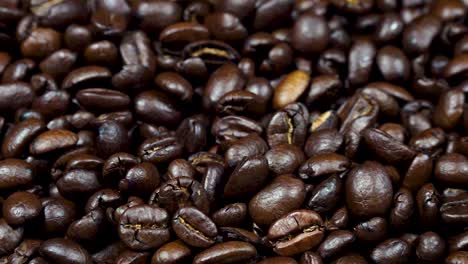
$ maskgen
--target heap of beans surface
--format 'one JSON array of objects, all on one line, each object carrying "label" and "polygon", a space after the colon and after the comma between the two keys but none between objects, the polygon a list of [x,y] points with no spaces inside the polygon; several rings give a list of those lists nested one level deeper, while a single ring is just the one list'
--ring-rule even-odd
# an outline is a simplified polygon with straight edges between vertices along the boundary
[{"label": "heap of beans surface", "polygon": [[17,264],[173,264],[177,263],[214,264],[367,264],[431,263],[468,264],[468,0],[11,0],[0,0],[0,263]]}]

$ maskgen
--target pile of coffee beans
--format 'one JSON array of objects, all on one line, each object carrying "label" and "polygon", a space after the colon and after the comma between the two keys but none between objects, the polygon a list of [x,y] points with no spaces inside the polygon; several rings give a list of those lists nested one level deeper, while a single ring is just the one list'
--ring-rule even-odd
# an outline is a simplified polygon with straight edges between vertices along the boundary
[{"label": "pile of coffee beans", "polygon": [[368,264],[431,263],[468,264],[468,0],[0,0],[0,221],[0,263],[65,264],[117,263],[122,264],[254,264]]}]

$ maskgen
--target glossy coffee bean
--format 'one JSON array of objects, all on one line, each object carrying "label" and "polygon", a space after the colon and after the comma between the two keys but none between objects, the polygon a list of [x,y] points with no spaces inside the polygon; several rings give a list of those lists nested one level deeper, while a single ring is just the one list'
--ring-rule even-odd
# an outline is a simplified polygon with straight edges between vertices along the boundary
[{"label": "glossy coffee bean", "polygon": [[305,160],[305,156],[302,150],[296,146],[288,144],[279,145],[274,148],[270,149],[265,155],[266,161],[267,159],[269,169],[273,172],[278,175],[285,174],[290,174],[294,173],[297,169]]},{"label": "glossy coffee bean", "polygon": [[437,233],[431,232],[427,232],[422,234],[419,238],[419,242],[416,248],[416,254],[419,259],[424,262],[436,262],[440,260],[444,254],[445,248],[445,241]]},{"label": "glossy coffee bean", "polygon": [[347,176],[345,189],[346,193],[346,203],[352,214],[361,217],[366,217],[384,215],[388,210],[392,202],[393,188],[389,177],[383,166],[375,162],[365,162],[364,164],[352,170]]},{"label": "glossy coffee bean", "polygon": [[257,254],[255,247],[250,244],[246,242],[236,241],[229,241],[222,243],[218,244],[206,249],[195,256],[193,263],[197,264],[212,263],[232,263],[248,261],[255,258]]},{"label": "glossy coffee bean", "polygon": [[309,84],[310,79],[309,75],[305,72],[300,70],[298,70],[288,74],[278,85],[274,93],[273,100],[273,107],[277,109],[283,108],[285,106],[291,103],[293,103],[304,93],[307,88]]},{"label": "glossy coffee bean", "polygon": [[27,192],[16,192],[11,195],[3,202],[3,206],[2,210],[4,219],[8,224],[15,225],[20,225],[29,222],[34,219],[40,215],[42,209],[42,205],[39,197],[34,194]]},{"label": "glossy coffee bean", "polygon": [[291,256],[311,249],[320,243],[324,236],[323,226],[323,222],[319,214],[310,210],[295,210],[280,218],[270,225],[267,236],[269,240],[273,241],[274,249],[277,254],[284,256]]},{"label": "glossy coffee bean", "polygon": [[299,208],[305,199],[305,188],[304,183],[300,180],[291,176],[293,175],[282,175],[273,179],[273,181],[254,196],[249,203],[249,212],[255,223],[262,225],[269,225],[286,213]]},{"label": "glossy coffee bean", "polygon": [[151,260],[151,264],[168,264],[182,262],[187,260],[191,257],[192,253],[190,248],[181,241],[177,240],[175,241],[169,242],[160,247],[153,255]]},{"label": "glossy coffee bean", "polygon": [[131,207],[124,211],[120,218],[118,232],[121,239],[126,245],[128,247],[135,250],[146,250],[158,247],[168,241],[170,237],[169,229],[168,228],[169,216],[165,210],[152,205],[136,205],[138,206]]},{"label": "glossy coffee bean", "polygon": [[22,160],[16,159],[6,159],[0,162],[0,189],[4,190],[31,185],[34,179],[34,170],[33,166],[26,162]]},{"label": "glossy coffee bean", "polygon": [[44,241],[39,248],[39,253],[46,259],[58,263],[92,263],[91,257],[85,249],[75,242],[61,238],[55,238]]},{"label": "glossy coffee bean", "polygon": [[405,263],[409,260],[411,252],[411,248],[409,244],[402,240],[398,239],[389,239],[377,245],[373,250],[371,254],[371,259],[376,263]]},{"label": "glossy coffee bean", "polygon": [[178,210],[175,214],[172,221],[172,227],[177,236],[182,240],[189,245],[196,247],[200,247],[205,248],[211,246],[215,242],[214,238],[215,238],[218,232],[215,223],[206,215],[194,207],[183,207]]},{"label": "glossy coffee bean", "polygon": [[24,232],[24,228],[23,227],[19,227],[11,226],[2,218],[1,220],[0,218],[0,240],[1,244],[0,249],[0,255],[4,255],[12,253],[16,246],[19,245],[23,237]]}]

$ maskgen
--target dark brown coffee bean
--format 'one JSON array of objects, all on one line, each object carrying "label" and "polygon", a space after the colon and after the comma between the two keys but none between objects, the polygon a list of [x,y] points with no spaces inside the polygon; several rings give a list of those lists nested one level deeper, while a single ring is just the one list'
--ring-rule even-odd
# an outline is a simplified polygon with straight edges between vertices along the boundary
[{"label": "dark brown coffee bean", "polygon": [[39,248],[39,252],[44,258],[57,263],[84,263],[88,264],[92,263],[92,259],[88,252],[82,247],[77,243],[71,240],[67,240],[62,238],[55,238],[44,241]]},{"label": "dark brown coffee bean", "polygon": [[260,156],[246,157],[241,161],[237,165],[234,170],[229,177],[224,188],[224,196],[228,198],[237,197],[242,197],[249,196],[254,194],[263,187],[267,179],[269,173],[268,168],[268,163],[266,158],[262,155]]},{"label": "dark brown coffee bean", "polygon": [[50,28],[41,28],[39,27],[32,30],[29,35],[21,44],[21,50],[22,54],[26,57],[43,58],[49,55],[55,51],[60,49],[61,45],[61,37],[60,33]]},{"label": "dark brown coffee bean", "polygon": [[310,194],[310,197],[306,205],[311,209],[319,213],[326,213],[330,211],[335,208],[339,201],[343,191],[343,186],[342,179],[337,175],[331,175],[328,179],[324,180],[314,188]]},{"label": "dark brown coffee bean", "polygon": [[266,142],[262,138],[255,134],[253,134],[234,142],[226,151],[225,154],[225,163],[231,168],[235,167],[247,157],[251,157],[259,155],[262,155],[266,153],[268,149]]},{"label": "dark brown coffee bean", "polygon": [[369,217],[383,215],[388,211],[392,203],[393,189],[388,173],[383,166],[378,163],[367,161],[362,165],[355,168],[347,175],[346,184],[346,203],[352,214],[361,217]]},{"label": "dark brown coffee bean", "polygon": [[449,130],[455,127],[460,119],[462,118],[463,110],[463,106],[465,95],[461,89],[453,89],[443,93],[440,97],[435,109],[433,118],[434,124],[444,129]]},{"label": "dark brown coffee bean", "polygon": [[32,259],[36,256],[38,255],[38,250],[42,242],[41,240],[31,239],[25,239],[15,249],[15,250],[8,258],[9,263],[16,264],[27,263],[25,262],[31,263]]},{"label": "dark brown coffee bean", "polygon": [[148,197],[159,185],[160,179],[159,173],[156,167],[152,163],[144,162],[133,166],[127,173],[124,179],[120,180],[119,185],[119,190],[132,195],[136,195],[144,197]]},{"label": "dark brown coffee bean", "polygon": [[[272,117],[268,124],[267,129],[267,136],[268,144],[272,147],[284,144],[293,144],[299,147],[302,147],[305,141],[306,133],[307,120],[303,114],[301,113],[299,109],[295,109],[291,107],[290,109],[286,109],[276,112]],[[288,106],[295,106],[295,104],[292,104]]]},{"label": "dark brown coffee bean", "polygon": [[0,161],[0,190],[6,190],[19,187],[24,187],[32,184],[34,177],[34,167],[28,163],[22,160],[16,159],[7,159]]},{"label": "dark brown coffee bean", "polygon": [[20,225],[30,221],[39,216],[41,212],[42,208],[41,202],[39,199],[39,197],[34,194],[27,192],[15,192],[6,199],[3,203],[3,208],[2,210],[4,219],[8,224],[15,225]]},{"label": "dark brown coffee bean", "polygon": [[432,183],[427,183],[421,187],[417,194],[416,199],[417,206],[419,215],[419,220],[423,227],[428,228],[435,226],[438,222],[439,213],[438,208],[440,204],[439,195],[437,191]]},{"label": "dark brown coffee bean", "polygon": [[45,129],[45,125],[43,121],[36,119],[29,119],[19,123],[12,128],[3,140],[2,149],[2,153],[5,158],[13,158],[21,156],[26,150],[28,145],[32,139]]},{"label": "dark brown coffee bean", "polygon": [[291,256],[312,249],[320,243],[324,236],[324,232],[322,228],[323,222],[319,214],[310,210],[295,210],[280,218],[273,223],[271,225],[268,231],[268,239],[273,242],[275,252],[283,256]]},{"label": "dark brown coffee bean", "polygon": [[154,191],[149,200],[149,204],[155,204],[167,210],[171,215],[181,207],[188,206],[194,206],[199,209],[202,213],[207,214],[209,213],[210,200],[208,200],[208,196],[201,183],[189,177],[178,177],[161,184],[161,186]]},{"label": "dark brown coffee bean", "polygon": [[367,242],[376,242],[381,241],[387,237],[388,230],[387,223],[385,219],[381,217],[374,217],[366,221],[362,222],[354,227],[354,233],[357,239]]},{"label": "dark brown coffee bean", "polygon": [[129,147],[128,130],[121,124],[116,122],[110,121],[111,122],[106,122],[99,126],[97,132],[96,141],[98,154],[103,157],[108,157],[116,153],[122,152],[126,152]]},{"label": "dark brown coffee bean", "polygon": [[146,250],[158,247],[168,241],[170,237],[168,226],[169,216],[165,210],[152,205],[138,205],[125,210],[120,218],[118,231],[120,239],[130,248],[136,250]]},{"label": "dark brown coffee bean", "polygon": [[249,203],[249,212],[255,223],[262,225],[269,225],[286,213],[299,208],[305,199],[305,187],[302,181],[289,175],[282,175],[273,179],[273,181],[254,196]]},{"label": "dark brown coffee bean", "polygon": [[113,183],[118,183],[120,179],[124,177],[129,169],[135,165],[139,163],[139,159],[131,154],[122,152],[120,153],[116,153],[112,155],[107,159],[103,165],[102,171],[102,175],[104,182]]},{"label": "dark brown coffee bean", "polygon": [[318,252],[322,258],[327,258],[335,256],[343,252],[352,245],[355,240],[355,236],[352,232],[348,231],[341,230],[337,230],[329,234],[320,245],[318,249]]},{"label": "dark brown coffee bean", "polygon": [[430,178],[433,168],[433,161],[428,155],[424,154],[418,154],[413,160],[409,167],[403,180],[403,186],[413,192],[417,191],[421,187],[430,180]]},{"label": "dark brown coffee bean", "polygon": [[126,94],[116,91],[108,89],[98,88],[92,88],[88,89],[81,90],[76,94],[76,98],[82,107],[83,106],[86,110],[93,112],[109,112],[121,110],[125,110],[129,106],[130,102],[130,98]]},{"label": "dark brown coffee bean", "polygon": [[244,77],[240,71],[237,67],[231,64],[225,64],[219,68],[212,74],[207,83],[204,92],[204,97],[203,101],[205,108],[209,109],[213,108],[221,97],[228,92],[242,89],[245,83]]},{"label": "dark brown coffee bean", "polygon": [[165,244],[158,249],[153,255],[151,260],[151,264],[168,264],[186,261],[189,260],[192,254],[191,249],[187,246],[180,240],[176,240]]},{"label": "dark brown coffee bean", "polygon": [[400,49],[393,46],[385,46],[378,51],[376,59],[377,65],[379,69],[385,80],[391,82],[400,81],[404,81],[408,79],[410,75],[410,63],[408,59],[405,55]]},{"label": "dark brown coffee bean", "polygon": [[43,213],[44,215],[43,230],[49,234],[53,234],[60,235],[64,234],[69,225],[76,219],[77,214],[76,209],[76,205],[69,201],[62,198],[48,198],[42,200]]},{"label": "dark brown coffee bean", "polygon": [[407,26],[403,33],[403,39],[402,43],[405,50],[410,53],[423,53],[427,51],[430,47],[434,39],[439,33],[441,29],[441,21],[435,16],[428,15],[426,16],[422,16],[411,23]]},{"label": "dark brown coffee bean", "polygon": [[218,226],[228,226],[232,227],[234,226],[238,226],[243,223],[246,218],[247,214],[247,205],[244,203],[236,203],[232,204],[229,204],[224,207],[213,213],[212,218],[214,223]]},{"label": "dark brown coffee bean", "polygon": [[154,163],[166,163],[176,158],[179,158],[183,152],[183,147],[176,137],[169,135],[161,135],[159,136],[153,137],[146,140],[138,147],[137,151],[138,155],[142,160]]},{"label": "dark brown coffee bean", "polygon": [[3,217],[0,221],[0,255],[6,255],[12,253],[16,246],[20,244],[23,237],[24,231],[23,227],[16,227],[8,225],[8,224]]},{"label": "dark brown coffee bean", "polygon": [[191,84],[183,77],[177,73],[173,72],[165,72],[157,75],[155,79],[155,83],[158,88],[172,95],[182,101],[187,102],[191,101],[193,93],[193,89]]},{"label": "dark brown coffee bean", "polygon": [[301,166],[298,171],[299,175],[302,179],[309,179],[343,172],[349,169],[351,164],[348,158],[344,156],[338,154],[332,153],[327,153],[323,154],[319,154],[312,157],[305,161]]},{"label": "dark brown coffee bean", "polygon": [[151,253],[146,251],[141,252],[129,250],[128,249],[123,251],[122,251],[118,257],[116,258],[115,263],[124,264],[142,264],[146,263],[150,260],[151,256]]},{"label": "dark brown coffee bean", "polygon": [[445,241],[437,233],[431,232],[425,232],[418,238],[419,242],[416,248],[416,255],[418,259],[424,262],[435,262],[439,261],[443,258],[445,251]]},{"label": "dark brown coffee bean", "polygon": [[349,76],[348,78],[351,84],[356,86],[364,84],[368,82],[373,65],[373,62],[377,52],[376,48],[373,43],[367,40],[357,40],[351,47],[348,57],[348,66]]},{"label": "dark brown coffee bean", "polygon": [[77,241],[83,244],[86,243],[90,243],[87,245],[91,245],[97,241],[99,241],[99,235],[105,234],[107,230],[105,225],[106,223],[106,217],[104,211],[97,209],[99,210],[94,210],[83,216],[82,218],[75,221],[69,226],[66,234],[67,238]]},{"label": "dark brown coffee bean", "polygon": [[440,157],[435,164],[434,168],[435,178],[443,183],[447,185],[460,186],[465,186],[468,182],[466,179],[468,178],[468,159],[463,155],[454,153],[452,154],[446,154]]},{"label": "dark brown coffee bean", "polygon": [[61,86],[65,90],[71,90],[78,86],[84,86],[88,83],[97,83],[106,80],[110,79],[111,73],[107,68],[99,66],[83,66],[85,67],[78,68],[68,73],[64,79]]},{"label": "dark brown coffee bean", "polygon": [[216,226],[210,218],[194,207],[183,207],[178,210],[174,216],[172,222],[172,227],[177,236],[181,239],[186,243],[192,246],[197,247],[201,247],[205,248],[211,246],[215,242],[214,239],[218,232]]},{"label": "dark brown coffee bean", "polygon": [[196,264],[219,263],[226,263],[247,262],[250,260],[255,259],[257,255],[257,251],[254,246],[246,242],[236,241],[230,241],[217,244],[201,252],[194,257],[193,263]]},{"label": "dark brown coffee bean", "polygon": [[182,114],[177,105],[174,101],[165,94],[158,91],[146,91],[137,95],[134,100],[134,106],[136,114],[142,119],[148,122],[153,123],[160,125],[166,125],[173,126],[178,124],[182,119]]},{"label": "dark brown coffee bean", "polygon": [[411,218],[415,211],[415,202],[413,196],[409,190],[402,187],[394,196],[393,200],[394,204],[390,216],[390,224],[395,228],[399,230],[407,228],[411,222]]},{"label": "dark brown coffee bean", "polygon": [[411,246],[403,240],[397,239],[388,239],[375,247],[370,255],[372,260],[376,263],[405,263],[409,260],[411,253]]},{"label": "dark brown coffee bean", "polygon": [[444,222],[449,224],[460,225],[465,225],[468,221],[466,210],[466,204],[468,201],[468,195],[462,194],[449,200],[441,205],[440,210],[441,217]]},{"label": "dark brown coffee bean", "polygon": [[232,42],[241,40],[247,37],[248,33],[247,30],[236,15],[230,13],[224,12],[215,12],[208,15],[204,18],[204,23],[207,28],[210,32],[214,39],[228,42]]},{"label": "dark brown coffee bean", "polygon": [[366,143],[368,148],[380,158],[384,161],[395,164],[396,163],[409,160],[413,158],[415,154],[410,148],[403,144],[384,132],[374,128],[363,130],[362,135]]},{"label": "dark brown coffee bean", "polygon": [[64,77],[67,73],[71,71],[77,60],[77,54],[69,50],[65,49],[61,49],[51,54],[40,62],[39,67],[42,72],[50,75],[55,78],[60,78]]},{"label": "dark brown coffee bean", "polygon": [[305,160],[305,156],[302,150],[294,145],[286,144],[282,144],[284,145],[279,145],[272,149],[268,151],[265,155],[266,161],[267,159],[269,169],[273,172],[278,175],[285,174],[293,174],[297,169]]},{"label": "dark brown coffee bean", "polygon": [[461,264],[467,261],[468,259],[468,252],[466,251],[456,251],[452,253],[445,259],[445,263],[448,264]]},{"label": "dark brown coffee bean", "polygon": [[0,110],[11,113],[15,111],[20,108],[29,106],[32,102],[34,97],[34,93],[30,85],[26,83],[20,82],[14,82],[16,83],[4,84],[0,85]]},{"label": "dark brown coffee bean", "polygon": [[324,50],[327,46],[329,39],[329,29],[324,17],[308,13],[300,16],[295,22],[293,27],[291,31],[291,42],[293,47],[298,51],[302,53],[308,54],[319,53]]}]

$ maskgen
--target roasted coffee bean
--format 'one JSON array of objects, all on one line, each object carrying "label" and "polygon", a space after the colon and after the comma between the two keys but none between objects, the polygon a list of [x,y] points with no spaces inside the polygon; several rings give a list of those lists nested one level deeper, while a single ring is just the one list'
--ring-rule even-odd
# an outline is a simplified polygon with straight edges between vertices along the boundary
[{"label": "roasted coffee bean", "polygon": [[251,260],[256,258],[257,252],[254,246],[246,242],[236,241],[228,241],[213,246],[201,252],[195,256],[193,262],[194,264],[217,263],[236,263],[243,262],[245,263]]},{"label": "roasted coffee bean", "polygon": [[153,137],[146,140],[138,147],[137,152],[142,160],[154,163],[163,163],[168,162],[173,159],[180,157],[183,152],[183,145],[179,142],[177,138],[171,135],[162,135]]},{"label": "roasted coffee bean", "polygon": [[282,175],[275,177],[271,183],[257,193],[249,202],[249,212],[255,223],[262,225],[269,225],[286,213],[299,208],[302,204],[306,196],[304,183],[300,180],[289,175]]},{"label": "roasted coffee bean", "polygon": [[390,223],[394,228],[399,230],[403,229],[408,228],[411,221],[411,217],[412,217],[415,211],[415,204],[414,199],[411,193],[408,189],[402,188],[394,195],[394,204],[390,216]]},{"label": "roasted coffee bean", "polygon": [[31,239],[26,239],[22,242],[16,247],[14,253],[13,253],[8,257],[8,261],[11,263],[17,264],[21,263],[25,263],[31,260],[36,256],[38,255],[38,250],[42,242],[41,240]]},{"label": "roasted coffee bean", "polygon": [[374,242],[381,241],[386,238],[388,231],[387,223],[385,219],[381,217],[374,217],[366,221],[362,222],[358,224],[354,227],[354,233],[357,239],[362,241],[369,242]]},{"label": "roasted coffee bean", "polygon": [[458,225],[464,225],[468,222],[468,218],[466,212],[466,203],[468,202],[468,198],[466,194],[462,194],[458,196],[453,198],[442,204],[440,208],[440,212],[442,220],[446,223]]},{"label": "roasted coffee bean", "polygon": [[105,226],[106,222],[106,217],[104,211],[97,209],[99,210],[94,210],[83,216],[82,218],[75,221],[69,226],[66,234],[67,238],[83,243],[88,243],[92,244],[99,240],[99,235],[103,234],[107,231]]},{"label": "roasted coffee bean", "polygon": [[213,222],[218,226],[238,226],[243,223],[246,218],[247,214],[247,205],[244,203],[235,203],[233,204],[229,204],[224,207],[213,213],[212,218]]},{"label": "roasted coffee bean", "polygon": [[198,24],[194,22],[180,22],[169,25],[163,29],[159,35],[159,40],[163,47],[164,52],[171,54],[177,55],[181,54],[182,50],[186,44],[193,42],[197,40],[205,40],[209,38],[209,30],[205,26]]},{"label": "roasted coffee bean", "polygon": [[166,95],[158,91],[146,91],[139,94],[135,97],[134,102],[135,111],[138,116],[144,120],[148,122],[155,123],[161,125],[168,125],[172,126],[178,124],[182,118],[182,114],[175,103]]},{"label": "roasted coffee bean", "polygon": [[286,144],[275,146],[265,154],[266,161],[267,159],[269,169],[277,175],[286,174],[293,174],[302,163],[304,162],[305,158],[304,152],[301,149],[294,145]]},{"label": "roasted coffee bean", "polygon": [[388,211],[392,203],[393,189],[388,173],[382,165],[376,162],[367,161],[363,164],[351,170],[347,176],[345,189],[346,195],[346,203],[352,214],[361,217],[369,217],[383,215]]},{"label": "roasted coffee bean", "polygon": [[102,170],[102,176],[104,181],[108,183],[118,183],[118,181],[126,175],[127,171],[135,165],[139,163],[139,159],[136,157],[128,153],[120,152],[122,153],[116,153],[112,155],[104,162]]},{"label": "roasted coffee bean", "polygon": [[305,141],[306,133],[307,120],[304,115],[300,113],[297,109],[285,109],[275,113],[268,124],[267,131],[267,135],[268,143],[270,147],[274,147],[283,144],[293,144],[299,147],[302,147]]},{"label": "roasted coffee bean", "polygon": [[96,88],[87,89],[81,90],[76,94],[76,98],[82,107],[89,111],[104,112],[108,112],[122,110],[127,109],[130,103],[130,99],[127,95],[120,92],[108,89]]},{"label": "roasted coffee bean", "polygon": [[349,159],[344,156],[338,154],[332,153],[327,153],[323,154],[319,154],[312,157],[305,161],[301,166],[298,171],[299,175],[302,179],[310,179],[327,175],[344,172],[349,169],[350,165],[351,165]]},{"label": "roasted coffee bean", "polygon": [[441,21],[437,17],[430,15],[422,16],[411,23],[406,28],[403,33],[403,38],[402,42],[405,50],[410,53],[423,53],[427,51],[430,47],[434,39],[437,35],[441,29]]},{"label": "roasted coffee bean", "polygon": [[318,249],[319,255],[323,258],[328,258],[336,255],[344,251],[352,245],[355,240],[355,236],[352,232],[348,231],[341,230],[337,230],[329,234],[320,245]]},{"label": "roasted coffee bean", "polygon": [[138,206],[131,207],[125,210],[120,218],[118,230],[119,236],[126,246],[135,250],[146,250],[159,247],[170,239],[170,235],[168,227],[169,216],[165,210],[155,206],[149,205],[136,205]]},{"label": "roasted coffee bean", "polygon": [[369,79],[373,65],[373,62],[377,52],[375,45],[371,42],[367,40],[364,39],[360,40],[356,40],[354,44],[351,46],[350,51],[348,57],[348,67],[349,75],[348,77],[350,84],[357,86],[360,85],[365,84]]},{"label": "roasted coffee bean", "polygon": [[224,188],[224,196],[229,198],[232,197],[239,197],[248,196],[254,194],[263,187],[267,179],[269,173],[268,168],[268,163],[266,158],[262,155],[260,156],[247,157],[240,161],[237,165],[227,181]]},{"label": "roasted coffee bean", "polygon": [[211,109],[215,107],[216,103],[220,100],[223,95],[231,91],[238,90],[242,89],[245,84],[245,80],[244,77],[238,68],[232,64],[228,63],[222,66],[215,71],[211,76],[207,82],[204,92],[203,102],[206,109]]},{"label": "roasted coffee bean", "polygon": [[67,240],[62,238],[55,238],[44,241],[39,248],[39,252],[45,259],[59,263],[92,263],[92,259],[88,252],[82,247],[77,243],[71,240]]},{"label": "roasted coffee bean", "polygon": [[172,222],[172,227],[177,236],[189,245],[196,247],[200,247],[205,248],[211,246],[215,242],[215,238],[218,232],[215,224],[210,218],[194,207],[183,207],[178,210],[173,217]]},{"label": "roasted coffee bean", "polygon": [[20,225],[29,222],[34,219],[40,215],[42,209],[42,205],[39,197],[34,194],[27,192],[15,192],[6,199],[3,203],[3,207],[2,211],[3,213],[3,217],[8,224],[15,225]]},{"label": "roasted coffee bean", "polygon": [[439,194],[432,183],[428,183],[423,185],[417,193],[416,200],[419,217],[420,222],[425,228],[429,228],[434,226],[437,224],[439,215],[438,208],[440,204],[439,198]]},{"label": "roasted coffee bean", "polygon": [[319,213],[326,213],[335,208],[340,200],[340,197],[343,191],[343,186],[342,179],[337,175],[331,175],[328,179],[324,180],[314,188],[310,194],[310,197],[306,205],[311,209]]},{"label": "roasted coffee bean", "polygon": [[460,264],[466,262],[468,259],[468,252],[466,251],[456,251],[452,253],[445,259],[445,263],[450,264]]},{"label": "roasted coffee bean", "polygon": [[468,176],[468,160],[466,156],[456,153],[451,154],[446,154],[438,158],[434,166],[434,174],[436,179],[440,181],[444,184],[454,186],[465,186],[468,182],[467,180]]},{"label": "roasted coffee bean", "polygon": [[68,73],[64,79],[61,86],[65,90],[70,90],[75,89],[80,86],[86,86],[87,83],[98,83],[107,80],[111,77],[111,72],[107,68],[99,66],[83,66],[85,67],[78,68]]},{"label": "roasted coffee bean", "polygon": [[2,218],[0,221],[0,255],[6,255],[12,253],[16,246],[20,244],[23,237],[24,232],[24,228],[23,227],[19,227],[11,226]]},{"label": "roasted coffee bean", "polygon": [[281,263],[288,264],[295,264],[299,263],[293,258],[289,257],[283,257],[279,256],[277,257],[273,257],[267,258],[257,263],[262,264],[277,264]]},{"label": "roasted coffee bean", "polygon": [[403,240],[397,239],[389,239],[377,245],[373,250],[370,256],[372,260],[376,263],[404,263],[408,262],[411,254],[411,246]]},{"label": "roasted coffee bean", "polygon": [[157,75],[155,79],[155,83],[157,87],[163,91],[168,93],[181,100],[184,102],[188,102],[192,100],[193,90],[192,85],[183,77],[177,73],[173,72],[165,72]]},{"label": "roasted coffee bean", "polygon": [[296,21],[291,31],[291,42],[293,47],[298,51],[302,53],[308,54],[319,53],[323,51],[327,46],[329,39],[329,28],[324,18],[324,17],[313,14],[306,13],[300,16]]},{"label": "roasted coffee bean", "polygon": [[291,103],[294,103],[304,93],[307,88],[309,84],[310,79],[309,75],[305,72],[300,70],[298,70],[288,74],[278,85],[274,93],[273,100],[273,108],[280,109]]},{"label": "roasted coffee bean", "polygon": [[465,100],[465,95],[461,89],[453,89],[443,93],[440,97],[435,109],[433,118],[434,124],[444,129],[448,130],[454,128],[462,117],[463,111],[463,104]]},{"label": "roasted coffee bean", "polygon": [[181,177],[187,177],[194,178],[197,174],[196,170],[195,169],[192,165],[191,163],[184,159],[175,159],[169,164],[167,169],[167,173],[164,177],[168,180]]},{"label": "roasted coffee bean", "polygon": [[239,139],[246,137],[251,134],[261,134],[264,130],[260,124],[254,120],[245,117],[239,116],[232,116],[226,116],[216,120],[215,119],[211,129],[211,133],[215,136],[217,143],[221,144],[226,143],[229,145]]},{"label": "roasted coffee bean", "polygon": [[7,159],[0,161],[0,190],[8,190],[14,188],[20,187],[24,187],[32,185],[35,175],[34,167],[30,164],[22,160],[16,159]]},{"label": "roasted coffee bean", "polygon": [[167,210],[171,214],[178,210],[179,207],[190,206],[194,206],[207,215],[209,211],[209,202],[207,194],[200,182],[197,181],[189,177],[178,177],[164,183],[154,191],[150,198],[149,204],[155,204]]},{"label": "roasted coffee bean", "polygon": [[436,262],[442,259],[445,249],[445,241],[437,233],[431,232],[425,232],[418,238],[419,242],[416,248],[416,255],[418,259],[424,262]]},{"label": "roasted coffee bean", "polygon": [[66,200],[62,198],[49,198],[42,200],[42,205],[44,217],[43,224],[43,230],[49,234],[63,234],[71,223],[74,221],[77,215],[76,209],[76,205],[70,201]]},{"label": "roasted coffee bean", "polygon": [[266,142],[262,138],[255,134],[253,134],[238,140],[234,142],[226,151],[225,156],[225,162],[230,168],[237,166],[243,160],[247,157],[251,157],[259,155],[262,155],[266,153],[268,149]]},{"label": "roasted coffee bean", "polygon": [[188,260],[192,254],[191,249],[180,240],[169,242],[160,247],[153,255],[151,261],[152,264],[167,264],[181,262]]},{"label": "roasted coffee bean", "polygon": [[319,214],[313,211],[307,210],[297,210],[291,212],[275,221],[269,228],[267,238],[273,242],[275,252],[283,256],[291,256],[311,249],[320,243],[324,236],[323,226],[323,222]]},{"label": "roasted coffee bean", "polygon": [[413,150],[408,147],[395,139],[389,135],[382,131],[377,129],[367,129],[362,132],[362,135],[366,143],[368,148],[380,158],[384,161],[390,163],[398,163],[404,161],[409,160],[413,158],[415,154]]},{"label": "roasted coffee bean", "polygon": [[138,164],[128,170],[124,178],[119,182],[119,190],[125,193],[132,195],[139,195],[145,197],[149,197],[153,190],[157,188],[160,182],[160,178],[159,173],[156,167],[152,163],[146,162]]}]

